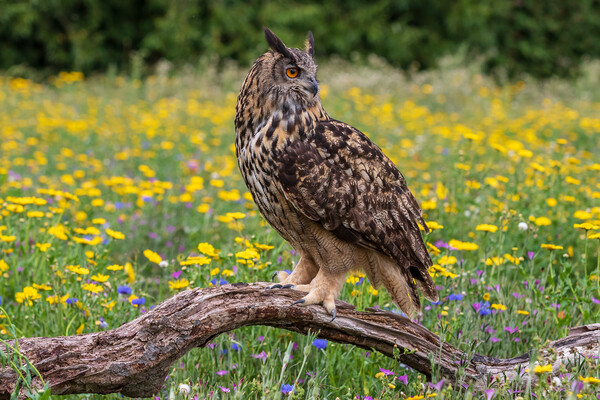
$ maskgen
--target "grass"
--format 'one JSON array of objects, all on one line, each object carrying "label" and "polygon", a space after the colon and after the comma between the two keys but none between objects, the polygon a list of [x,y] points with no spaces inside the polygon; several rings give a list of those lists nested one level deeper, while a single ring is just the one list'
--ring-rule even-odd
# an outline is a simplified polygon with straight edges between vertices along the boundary
[{"label": "grass", "polygon": [[[114,328],[133,319],[178,291],[230,282],[269,280],[274,270],[291,269],[298,256],[260,217],[241,180],[233,150],[235,99],[245,72],[232,67],[222,73],[189,71],[171,76],[164,71],[142,81],[124,77],[102,76],[85,79],[78,73],[63,73],[46,84],[0,76],[0,254],[1,338],[68,335]],[[375,66],[357,67],[331,61],[320,70],[323,103],[330,114],[365,131],[402,170],[433,231],[426,237],[435,265],[432,271],[442,301],[423,304],[423,325],[461,349],[501,358],[519,355],[533,349],[532,363],[541,367],[553,361],[535,358],[536,350],[547,341],[566,336],[569,327],[597,322],[600,309],[599,269],[600,181],[600,92],[591,75],[577,82],[524,83],[502,86],[464,68],[449,67],[409,77],[374,61]],[[193,398],[421,399],[511,398],[595,398],[598,387],[589,381],[600,377],[598,358],[583,361],[578,371],[565,369],[555,381],[539,370],[541,384],[514,395],[511,386],[490,384],[490,391],[477,393],[445,383],[431,387],[420,374],[376,353],[266,327],[247,327],[219,337],[206,348],[193,350],[173,366],[158,398],[184,397]],[[386,291],[373,288],[361,274],[350,275],[340,297],[360,308],[375,306],[396,311]],[[27,362],[16,357],[15,368]]]}]

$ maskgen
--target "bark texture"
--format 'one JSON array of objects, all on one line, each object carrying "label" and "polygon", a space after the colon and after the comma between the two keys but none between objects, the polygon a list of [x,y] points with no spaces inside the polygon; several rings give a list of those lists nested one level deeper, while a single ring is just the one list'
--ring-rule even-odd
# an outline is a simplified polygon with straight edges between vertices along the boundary
[{"label": "bark texture", "polygon": [[[468,356],[422,326],[394,313],[374,310],[356,311],[352,305],[339,301],[336,305],[338,313],[334,322],[321,306],[289,306],[292,302],[301,298],[303,293],[287,289],[265,291],[266,283],[240,283],[204,289],[198,288],[182,292],[165,301],[151,311],[120,327],[112,330],[66,337],[51,337],[23,338],[18,341],[19,347],[50,385],[52,394],[117,393],[132,397],[149,397],[161,389],[170,366],[192,348],[204,346],[220,334],[247,325],[266,325],[306,334],[319,331],[319,336],[332,341],[351,344],[369,350],[373,349],[393,358],[395,345],[399,361],[428,376],[432,373],[430,355],[434,357],[437,368],[446,379],[456,381],[459,368],[464,368],[464,379],[476,388],[484,388],[491,379],[512,380],[530,366],[528,354],[508,359],[500,359],[477,355]],[[576,365],[578,358],[597,355],[600,347],[600,323],[572,329],[569,336],[549,343],[545,348],[542,355],[554,361],[554,372],[562,365]],[[6,367],[0,370],[0,399],[8,399],[14,389],[16,375],[13,370]]]}]

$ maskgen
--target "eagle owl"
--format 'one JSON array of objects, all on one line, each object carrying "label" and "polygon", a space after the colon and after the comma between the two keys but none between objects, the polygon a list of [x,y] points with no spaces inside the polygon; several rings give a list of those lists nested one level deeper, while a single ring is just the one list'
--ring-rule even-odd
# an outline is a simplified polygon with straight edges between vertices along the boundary
[{"label": "eagle owl", "polygon": [[362,269],[374,287],[384,286],[400,309],[411,317],[421,309],[417,287],[428,300],[437,302],[438,296],[428,270],[432,264],[417,223],[426,228],[419,205],[408,188],[405,179],[388,157],[358,129],[330,117],[321,104],[315,64],[313,35],[309,31],[304,50],[289,48],[266,27],[265,34],[270,50],[255,61],[242,85],[237,102],[235,122],[237,159],[244,180],[263,217],[301,256],[291,275],[283,271],[278,273],[280,284],[273,286],[296,289],[308,293],[297,304],[321,304],[335,319],[335,300],[341,290],[349,271]]}]

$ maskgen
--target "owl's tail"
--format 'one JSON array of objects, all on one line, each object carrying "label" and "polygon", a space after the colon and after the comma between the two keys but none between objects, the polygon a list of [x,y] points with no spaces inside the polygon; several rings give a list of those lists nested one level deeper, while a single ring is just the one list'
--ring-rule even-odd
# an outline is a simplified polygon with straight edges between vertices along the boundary
[{"label": "owl's tail", "polygon": [[374,261],[366,272],[374,287],[378,287],[382,284],[390,294],[393,300],[401,310],[411,318],[421,311],[421,305],[417,287],[429,301],[438,301],[438,296],[431,277],[427,271],[423,268],[399,266],[397,262],[386,256],[376,252],[372,252],[370,259]]}]

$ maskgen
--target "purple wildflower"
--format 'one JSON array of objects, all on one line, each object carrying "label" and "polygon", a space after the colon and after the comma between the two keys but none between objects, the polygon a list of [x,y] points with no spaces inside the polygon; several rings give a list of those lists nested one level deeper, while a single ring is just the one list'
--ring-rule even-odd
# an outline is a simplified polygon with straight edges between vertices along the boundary
[{"label": "purple wildflower", "polygon": [[323,339],[315,339],[312,344],[314,346],[318,349],[324,349],[326,348],[328,343],[327,340]]}]

